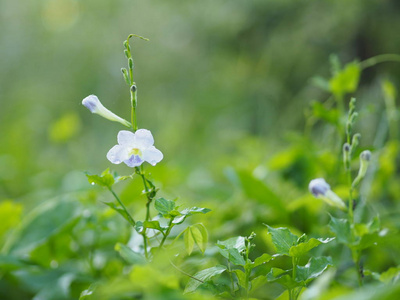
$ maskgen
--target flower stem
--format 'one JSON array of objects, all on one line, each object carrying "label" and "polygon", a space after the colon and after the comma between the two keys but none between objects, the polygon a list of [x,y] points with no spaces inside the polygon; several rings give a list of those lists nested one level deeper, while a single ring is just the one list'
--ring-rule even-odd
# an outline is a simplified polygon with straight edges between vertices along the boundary
[{"label": "flower stem", "polygon": [[123,203],[118,196],[110,186],[109,189],[112,194],[118,202],[124,211],[125,212],[130,224],[134,227],[135,227],[136,223],[128,211]]},{"label": "flower stem", "polygon": [[164,244],[166,240],[166,239],[170,233],[171,230],[173,226],[173,222],[174,218],[171,218],[169,222],[168,227],[159,246],[159,249],[162,249],[162,247]]}]

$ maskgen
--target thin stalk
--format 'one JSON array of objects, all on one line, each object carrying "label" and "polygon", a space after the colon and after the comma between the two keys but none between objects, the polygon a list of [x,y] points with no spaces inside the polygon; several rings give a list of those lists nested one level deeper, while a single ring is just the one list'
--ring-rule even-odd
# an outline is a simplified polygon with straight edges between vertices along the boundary
[{"label": "thin stalk", "polygon": [[400,62],[400,55],[396,54],[381,54],[383,55],[378,55],[365,60],[359,63],[362,70],[367,69],[365,68],[371,67],[379,63],[388,62]]},{"label": "thin stalk", "polygon": [[206,282],[193,276],[184,271],[178,267],[170,260],[170,264],[177,270],[183,274],[193,279],[202,283]]},{"label": "thin stalk", "polygon": [[128,211],[123,203],[118,196],[110,186],[109,189],[112,194],[118,202],[126,214],[129,220],[129,221],[134,228],[136,223]]},{"label": "thin stalk", "polygon": [[164,244],[166,240],[166,239],[170,233],[171,230],[173,226],[173,222],[174,218],[171,218],[169,223],[168,225],[168,229],[167,229],[159,246],[159,249],[162,249],[162,247]]}]

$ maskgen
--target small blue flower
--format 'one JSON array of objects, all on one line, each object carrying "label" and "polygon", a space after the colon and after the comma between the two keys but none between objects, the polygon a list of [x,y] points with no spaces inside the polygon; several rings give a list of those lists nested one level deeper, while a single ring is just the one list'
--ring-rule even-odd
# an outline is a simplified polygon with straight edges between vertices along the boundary
[{"label": "small blue flower", "polygon": [[163,155],[161,151],[157,149],[153,146],[154,142],[153,136],[149,130],[143,129],[139,129],[134,133],[130,131],[123,130],[119,132],[117,138],[118,144],[111,148],[107,154],[107,158],[110,162],[115,164],[119,164],[123,162],[130,167],[136,167],[141,165],[145,161],[149,163],[154,166],[163,159]]},{"label": "small blue flower", "polygon": [[83,99],[82,104],[87,108],[93,113],[97,114],[109,120],[113,121],[118,122],[129,128],[132,127],[130,122],[118,116],[103,106],[97,96],[93,95],[89,95],[89,96]]}]

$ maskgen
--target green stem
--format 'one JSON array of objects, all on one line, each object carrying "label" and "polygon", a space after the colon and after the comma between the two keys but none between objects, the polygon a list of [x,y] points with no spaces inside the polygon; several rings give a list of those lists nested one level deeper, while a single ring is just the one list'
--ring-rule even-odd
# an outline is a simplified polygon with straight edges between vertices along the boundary
[{"label": "green stem", "polygon": [[162,247],[164,244],[165,243],[166,239],[170,233],[171,230],[173,226],[173,222],[174,218],[171,218],[167,229],[159,246],[159,249],[162,249]]},{"label": "green stem", "polygon": [[363,70],[369,67],[371,67],[379,63],[386,62],[400,62],[400,55],[396,54],[381,54],[383,55],[378,55],[365,60],[361,62],[360,61],[360,66]]},{"label": "green stem", "polygon": [[178,267],[170,260],[171,265],[177,270],[183,274],[193,279],[202,283],[204,283],[206,282],[193,276],[184,271]]},{"label": "green stem", "polygon": [[126,214],[130,223],[134,228],[136,223],[128,211],[123,203],[118,196],[110,186],[109,189],[112,194],[118,202]]}]

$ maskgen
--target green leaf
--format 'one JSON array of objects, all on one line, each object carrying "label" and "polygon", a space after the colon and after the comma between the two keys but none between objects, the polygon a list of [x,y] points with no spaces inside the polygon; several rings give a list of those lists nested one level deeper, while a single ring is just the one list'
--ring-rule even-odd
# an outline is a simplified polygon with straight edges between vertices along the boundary
[{"label": "green leaf", "polygon": [[246,289],[246,276],[244,272],[240,269],[236,269],[232,271],[236,274],[236,275],[238,279],[238,283],[241,287]]},{"label": "green leaf", "polygon": [[245,241],[245,237],[241,236],[239,236],[237,237],[230,238],[224,241],[218,241],[217,244],[221,249],[232,249],[232,248],[236,249],[240,252],[246,249]]},{"label": "green leaf", "polygon": [[87,177],[90,184],[95,185],[95,184],[101,186],[110,188],[115,182],[114,176],[111,174],[109,168],[102,172],[103,173],[99,176],[100,175],[92,175],[86,174]]},{"label": "green leaf", "polygon": [[379,279],[380,281],[385,283],[388,284],[393,281],[400,276],[400,267],[393,267],[391,268],[390,268],[386,271],[380,274]]},{"label": "green leaf", "polygon": [[289,252],[291,247],[296,245],[297,244],[298,236],[292,234],[288,228],[273,228],[267,225],[268,229],[268,230],[272,237],[272,241],[276,248],[278,254],[290,255]]},{"label": "green leaf", "polygon": [[155,200],[155,209],[160,212],[163,216],[168,215],[170,211],[174,210],[175,206],[175,202],[171,200],[168,200],[164,198],[159,198]]},{"label": "green leaf", "polygon": [[186,250],[189,256],[192,252],[194,247],[195,241],[191,230],[189,226],[185,231],[184,236],[184,242]]},{"label": "green leaf", "polygon": [[219,241],[218,240],[217,245],[219,248],[219,252],[226,258],[234,264],[236,265],[240,265],[245,266],[246,262],[243,257],[240,253],[245,250],[246,246],[245,245],[245,238],[241,236],[237,237],[231,238],[225,241]]},{"label": "green leaf", "polygon": [[340,124],[339,123],[340,114],[338,110],[334,108],[327,109],[322,103],[316,101],[312,103],[312,107],[313,115],[318,118],[332,124],[336,125]]},{"label": "green leaf", "polygon": [[189,293],[193,292],[204,282],[208,281],[213,278],[213,277],[222,273],[226,271],[226,267],[224,266],[216,266],[201,271],[192,276],[202,281],[199,281],[192,278],[189,280],[185,288],[184,293]]},{"label": "green leaf", "polygon": [[271,282],[275,282],[280,284],[286,288],[287,289],[292,289],[296,287],[300,286],[300,284],[292,279],[292,277],[288,274],[290,274],[290,270],[284,270],[277,268],[271,268],[270,272],[266,276],[268,281]]},{"label": "green leaf", "polygon": [[[204,254],[205,251],[207,246],[208,240],[208,234],[207,230],[203,224],[199,223],[192,226],[192,228],[196,228],[200,234],[201,237],[198,239],[195,238],[195,241],[201,252]],[[194,236],[194,231],[193,234]]]},{"label": "green leaf", "polygon": [[123,244],[119,243],[115,244],[115,249],[128,264],[134,265],[141,264],[145,264],[146,260],[144,256],[139,253],[135,252],[130,248]]},{"label": "green leaf", "polygon": [[211,210],[207,208],[191,207],[193,208],[188,208],[181,211],[180,213],[181,215],[175,218],[173,222],[173,224],[177,224],[176,225],[183,223],[186,218],[195,214],[201,214],[199,213],[205,214],[211,211]]},{"label": "green leaf", "polygon": [[262,275],[255,278],[250,282],[251,286],[251,287],[250,291],[252,292],[260,287],[264,285],[268,282],[267,277],[263,275]]},{"label": "green leaf", "polygon": [[77,222],[83,210],[75,198],[63,197],[59,197],[45,202],[41,205],[37,207],[25,216],[21,224],[15,229],[10,237],[6,242],[2,250],[3,254],[11,253],[17,255],[27,255],[32,250],[46,242],[51,237],[56,235],[75,222]]},{"label": "green leaf", "polygon": [[315,258],[313,256],[305,266],[296,266],[296,281],[300,282],[304,282],[306,284],[323,273],[328,267],[328,266],[332,266],[332,261],[330,257],[319,257]]},{"label": "green leaf", "polygon": [[274,259],[275,258],[270,255],[266,253],[263,254],[259,257],[254,260],[254,264],[251,266],[254,268],[258,266],[268,262]]},{"label": "green leaf", "polygon": [[350,63],[346,64],[344,68],[336,73],[329,81],[330,91],[337,97],[341,98],[347,93],[351,93],[357,90],[361,71],[360,66],[358,62],[355,61]]},{"label": "green leaf", "polygon": [[300,257],[306,254],[312,249],[323,243],[327,243],[335,239],[335,238],[318,239],[312,238],[306,242],[291,247],[289,251],[289,255],[293,257]]},{"label": "green leaf", "polygon": [[339,242],[350,245],[352,242],[352,238],[350,225],[347,219],[339,219],[332,216],[331,215],[331,220],[329,224],[329,227],[331,231],[335,234]]}]

